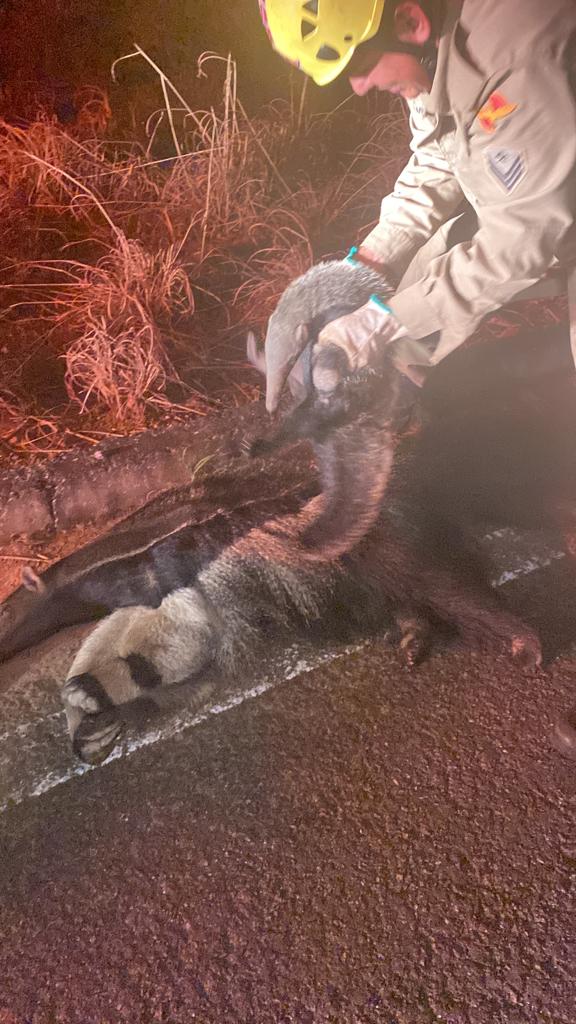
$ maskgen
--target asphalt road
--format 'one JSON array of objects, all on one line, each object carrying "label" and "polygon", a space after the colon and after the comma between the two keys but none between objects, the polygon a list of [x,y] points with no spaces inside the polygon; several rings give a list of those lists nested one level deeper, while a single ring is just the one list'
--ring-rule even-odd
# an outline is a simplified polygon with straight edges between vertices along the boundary
[{"label": "asphalt road", "polygon": [[514,583],[511,594],[516,607],[542,628],[551,661],[543,675],[526,676],[500,655],[458,650],[440,651],[415,672],[406,671],[395,652],[381,642],[308,671],[240,703],[125,757],[8,807],[0,820],[0,1024],[190,1024],[372,1024],[574,1024],[576,1017],[576,762],[558,753],[550,739],[554,718],[575,702],[576,657],[571,649],[576,598],[570,565],[560,564]]}]

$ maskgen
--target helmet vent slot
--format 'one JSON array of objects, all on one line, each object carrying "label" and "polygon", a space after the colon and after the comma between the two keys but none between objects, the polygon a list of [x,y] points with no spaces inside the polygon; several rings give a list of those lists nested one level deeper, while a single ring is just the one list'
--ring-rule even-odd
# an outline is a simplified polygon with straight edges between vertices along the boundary
[{"label": "helmet vent slot", "polygon": [[309,1],[303,4],[303,9],[316,16],[318,16],[318,0],[307,0]]},{"label": "helmet vent slot", "polygon": [[301,24],[301,33],[302,39],[306,38],[316,30],[317,26],[313,23],[307,20],[302,19]]},{"label": "helmet vent slot", "polygon": [[340,53],[332,47],[324,45],[317,51],[316,57],[318,60],[333,61],[340,59]]}]

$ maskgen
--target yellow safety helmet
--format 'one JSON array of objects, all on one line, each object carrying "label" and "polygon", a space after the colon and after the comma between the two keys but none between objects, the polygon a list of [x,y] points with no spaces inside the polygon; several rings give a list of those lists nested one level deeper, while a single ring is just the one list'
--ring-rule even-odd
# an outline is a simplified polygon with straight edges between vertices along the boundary
[{"label": "yellow safety helmet", "polygon": [[348,64],[358,46],[376,35],[379,28],[386,0],[259,0],[260,10],[264,24],[274,47],[281,55],[304,71],[320,86],[328,84],[338,77]]}]

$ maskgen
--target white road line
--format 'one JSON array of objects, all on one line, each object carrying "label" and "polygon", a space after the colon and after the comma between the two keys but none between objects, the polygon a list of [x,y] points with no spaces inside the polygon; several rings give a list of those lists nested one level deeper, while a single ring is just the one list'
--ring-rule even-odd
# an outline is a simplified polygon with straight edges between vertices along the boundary
[{"label": "white road line", "polygon": [[565,558],[565,552],[555,552],[547,558],[540,560],[531,560],[525,563],[520,570],[512,571],[506,571],[499,576],[494,582],[496,586],[501,586],[540,569],[548,567],[554,562]]},{"label": "white road line", "polygon": [[[170,721],[163,721],[161,726],[148,728],[120,743],[103,765],[97,766],[99,772],[119,759],[130,756],[139,750],[170,739],[188,729],[207,721],[210,717],[224,713],[320,666],[367,646],[370,640],[360,644],[315,652],[302,645],[295,645],[286,650],[274,669],[253,687],[231,694],[221,703],[209,705],[202,711],[180,708],[171,713]],[[0,813],[32,797],[38,797],[59,786],[93,771],[95,767],[72,761],[66,736],[64,712],[52,712],[34,720],[18,724],[0,736],[0,745],[15,739],[22,740],[28,735],[37,746],[47,742],[41,734],[38,740],[29,734],[48,723],[60,736],[59,750],[53,751],[53,735],[51,752],[53,766],[42,762],[30,765],[19,763],[24,779],[5,794],[0,806]],[[498,587],[543,568],[564,557],[564,552],[547,549],[540,555],[535,555],[521,561],[515,568],[506,570],[493,580]],[[491,548],[494,541],[508,543],[513,535],[510,531],[496,531],[485,538]],[[54,766],[54,757],[62,759]]]},{"label": "white road line", "polygon": [[[366,642],[318,652],[304,651],[303,646],[295,645],[286,650],[282,661],[278,666],[283,671],[267,675],[259,684],[232,694],[223,702],[210,705],[201,711],[187,712],[185,707],[179,709],[159,728],[152,727],[120,743],[114,750],[104,764],[95,766],[70,761],[71,754],[67,754],[67,767],[60,767],[34,778],[34,773],[20,786],[5,796],[0,808],[1,813],[31,797],[38,797],[61,785],[95,770],[102,770],[120,758],[128,757],[141,749],[169,739],[215,716],[226,712],[324,664],[345,656],[366,646]],[[20,737],[30,731],[37,723],[29,722],[4,735],[10,739],[16,734]],[[66,732],[65,717],[63,711],[46,717],[60,723],[62,734]]]}]

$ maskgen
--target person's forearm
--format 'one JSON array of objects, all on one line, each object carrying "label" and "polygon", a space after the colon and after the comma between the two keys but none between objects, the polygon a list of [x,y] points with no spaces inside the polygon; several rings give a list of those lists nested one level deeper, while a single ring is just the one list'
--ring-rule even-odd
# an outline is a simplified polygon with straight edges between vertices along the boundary
[{"label": "person's forearm", "polygon": [[380,219],[377,225],[359,245],[360,254],[373,261],[375,267],[380,267],[398,284],[408,266],[422,245],[447,221],[454,215],[464,198],[460,187],[449,167],[440,155],[434,151],[428,150],[424,152],[416,151],[397,181],[393,192],[382,200]]},{"label": "person's forearm", "polygon": [[542,279],[558,259],[573,259],[576,251],[575,195],[576,179],[576,99],[560,55],[551,53],[512,70],[502,87],[514,110],[499,126],[496,141],[479,150],[476,182],[478,229],[472,240],[459,244],[431,261],[422,277],[389,300],[390,308],[412,338],[422,338],[437,330],[443,333],[441,346],[434,357],[438,360],[472,333],[483,317]]},{"label": "person's forearm", "polygon": [[[438,331],[450,336],[448,352],[470,336],[485,316],[509,302],[518,294],[542,279],[553,264],[557,245],[557,233],[543,229],[539,234],[531,231],[520,214],[515,217],[510,215],[496,218],[479,230],[474,239],[456,246],[431,262],[427,272],[421,279],[388,300],[392,312],[405,327],[409,336],[417,340]],[[567,225],[572,214],[566,210],[565,219]]]}]

